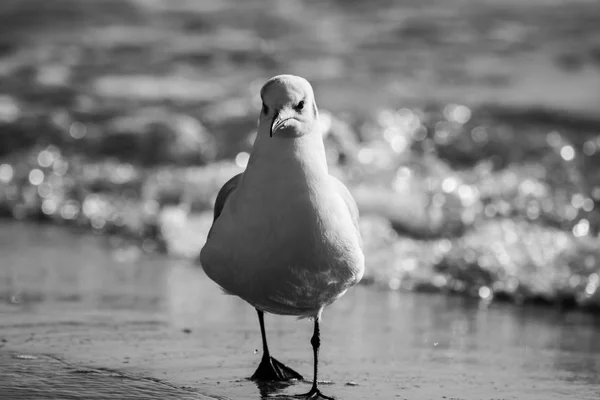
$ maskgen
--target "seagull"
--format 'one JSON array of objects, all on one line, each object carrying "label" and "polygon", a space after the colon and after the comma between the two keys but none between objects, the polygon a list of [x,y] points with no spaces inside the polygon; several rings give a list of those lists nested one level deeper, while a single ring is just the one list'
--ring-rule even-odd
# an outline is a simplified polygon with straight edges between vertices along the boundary
[{"label": "seagull", "polygon": [[201,251],[200,262],[206,274],[228,294],[237,295],[256,309],[262,337],[263,357],[251,379],[259,381],[302,379],[302,375],[270,356],[265,332],[264,313],[314,319],[314,329],[311,341],[314,359],[312,388],[302,397],[331,399],[320,392],[317,379],[320,342],[320,322],[324,307],[338,299],[351,287],[360,281],[364,272],[364,259],[357,206],[348,189],[336,178],[329,174],[319,115],[311,85],[305,78],[291,75],[278,75],[267,81],[261,89],[262,109],[259,116],[257,136],[245,171],[231,178],[220,190],[215,201],[214,218],[206,242]]}]

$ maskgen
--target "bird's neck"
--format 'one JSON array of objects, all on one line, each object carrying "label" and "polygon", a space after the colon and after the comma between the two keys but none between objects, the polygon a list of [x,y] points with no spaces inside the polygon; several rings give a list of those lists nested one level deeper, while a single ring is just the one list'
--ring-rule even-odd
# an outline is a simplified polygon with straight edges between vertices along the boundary
[{"label": "bird's neck", "polygon": [[300,186],[328,178],[328,170],[322,136],[313,134],[295,138],[277,138],[259,134],[250,158],[248,166],[244,175],[243,183],[255,187],[284,187],[296,185]]}]

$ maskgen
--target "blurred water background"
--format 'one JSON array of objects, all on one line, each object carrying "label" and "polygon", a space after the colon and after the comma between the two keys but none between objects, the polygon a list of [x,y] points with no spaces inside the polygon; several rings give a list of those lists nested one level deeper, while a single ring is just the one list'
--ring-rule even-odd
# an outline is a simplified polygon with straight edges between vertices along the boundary
[{"label": "blurred water background", "polygon": [[[7,220],[32,221],[109,236],[108,246],[125,261],[145,253],[163,252],[174,258],[196,259],[212,220],[212,206],[219,187],[245,166],[255,133],[260,86],[275,73],[294,73],[312,81],[320,108],[331,171],[349,185],[360,207],[368,268],[363,282],[392,290],[461,294],[480,299],[484,305],[499,299],[519,304],[531,302],[595,310],[600,304],[600,4],[594,0],[536,0],[527,2],[490,0],[261,1],[205,0],[3,0],[0,4],[0,213],[6,233],[13,229]],[[0,294],[5,304],[37,299],[25,286],[10,284]],[[20,239],[4,234],[4,251]]]}]

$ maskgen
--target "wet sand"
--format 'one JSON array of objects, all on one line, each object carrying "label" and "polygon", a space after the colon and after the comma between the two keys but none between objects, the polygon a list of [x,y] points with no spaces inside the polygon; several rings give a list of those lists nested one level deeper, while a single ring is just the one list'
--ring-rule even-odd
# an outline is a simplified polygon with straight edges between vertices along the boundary
[{"label": "wet sand", "polygon": [[[121,398],[126,399],[181,398],[256,399],[267,396],[281,398],[308,391],[310,384],[306,382],[263,388],[248,380],[260,360],[260,335],[254,310],[240,299],[225,295],[192,263],[139,253],[135,248],[120,246],[93,235],[76,235],[62,229],[4,223],[0,233],[0,376],[0,398],[81,399]],[[600,397],[600,320],[589,315],[503,305],[490,306],[456,297],[381,291],[360,285],[326,310],[322,326],[322,368],[323,391],[340,399],[541,399],[596,399]],[[310,321],[267,315],[266,324],[273,355],[310,378],[312,362]]]}]

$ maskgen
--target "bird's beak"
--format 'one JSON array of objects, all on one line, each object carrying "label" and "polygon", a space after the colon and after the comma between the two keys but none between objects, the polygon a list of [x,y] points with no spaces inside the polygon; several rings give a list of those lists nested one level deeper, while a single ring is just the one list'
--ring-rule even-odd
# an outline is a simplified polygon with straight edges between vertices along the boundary
[{"label": "bird's beak", "polygon": [[293,118],[291,112],[286,112],[285,110],[281,110],[275,112],[271,125],[270,132],[270,137],[273,137],[277,130],[284,126],[286,121]]}]

